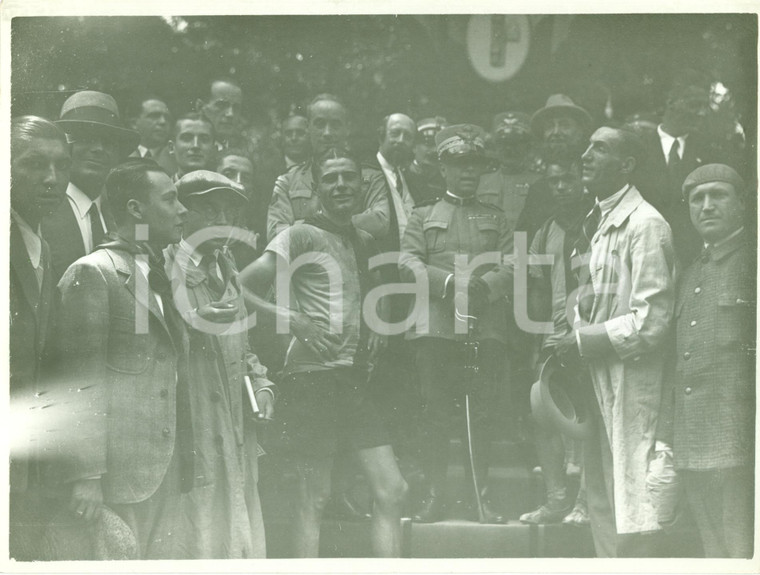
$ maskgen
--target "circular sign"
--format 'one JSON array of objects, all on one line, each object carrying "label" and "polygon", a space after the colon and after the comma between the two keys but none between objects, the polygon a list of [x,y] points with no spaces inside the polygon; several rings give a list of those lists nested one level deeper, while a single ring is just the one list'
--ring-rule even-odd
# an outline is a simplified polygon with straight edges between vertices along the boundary
[{"label": "circular sign", "polygon": [[526,15],[475,15],[470,17],[467,28],[466,44],[470,61],[476,72],[484,79],[494,83],[508,80],[516,75],[526,60],[528,53],[530,41],[530,25]]}]

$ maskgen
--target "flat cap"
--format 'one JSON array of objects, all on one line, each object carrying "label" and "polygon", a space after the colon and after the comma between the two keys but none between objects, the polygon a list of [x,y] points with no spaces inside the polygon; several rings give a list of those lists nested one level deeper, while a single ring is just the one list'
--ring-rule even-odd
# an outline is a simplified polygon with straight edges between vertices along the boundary
[{"label": "flat cap", "polygon": [[221,191],[225,191],[238,201],[247,202],[247,197],[244,192],[244,188],[239,184],[218,173],[206,170],[198,170],[186,174],[176,182],[176,187],[178,192],[179,200],[184,203],[188,198],[201,196],[212,192]]},{"label": "flat cap", "polygon": [[687,199],[690,192],[693,188],[699,185],[712,182],[723,182],[732,184],[737,193],[744,193],[745,189],[745,182],[737,172],[732,168],[724,164],[707,164],[697,168],[687,176],[682,186],[683,197]]},{"label": "flat cap", "polygon": [[435,141],[439,158],[443,158],[446,155],[454,156],[473,155],[485,156],[485,132],[481,127],[471,124],[458,124],[444,128],[435,135]]}]

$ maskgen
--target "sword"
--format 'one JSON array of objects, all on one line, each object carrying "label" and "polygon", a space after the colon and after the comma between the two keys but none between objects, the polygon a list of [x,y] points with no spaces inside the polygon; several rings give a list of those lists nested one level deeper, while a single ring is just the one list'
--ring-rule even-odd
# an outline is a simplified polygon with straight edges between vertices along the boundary
[{"label": "sword", "polygon": [[468,454],[479,519],[479,523],[485,523],[485,515],[477,476],[473,449],[470,398],[470,393],[479,371],[479,343],[475,336],[478,320],[476,316],[462,313],[459,309],[459,296],[465,295],[461,293],[455,297],[455,316],[457,321],[467,321],[468,329],[467,338],[464,343],[465,349],[465,362],[464,369],[467,381],[465,387],[465,410]]}]

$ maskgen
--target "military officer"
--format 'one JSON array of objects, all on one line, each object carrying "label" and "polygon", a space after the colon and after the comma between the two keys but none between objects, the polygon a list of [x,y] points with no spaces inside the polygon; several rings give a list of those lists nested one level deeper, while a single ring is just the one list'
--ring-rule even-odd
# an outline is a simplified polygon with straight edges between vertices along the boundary
[{"label": "military officer", "polygon": [[[444,513],[444,498],[451,411],[456,401],[465,406],[464,393],[471,383],[470,401],[476,478],[484,485],[488,465],[487,454],[490,441],[490,424],[508,362],[505,345],[509,314],[506,295],[512,283],[511,268],[503,264],[504,255],[512,253],[512,236],[502,209],[477,201],[476,192],[481,176],[487,169],[489,161],[485,154],[484,130],[474,125],[455,125],[441,130],[435,137],[442,175],[446,183],[446,191],[442,198],[415,209],[407,224],[399,266],[402,278],[412,282],[421,276],[427,276],[429,293],[418,294],[411,307],[416,319],[406,336],[416,344],[416,360],[423,401],[423,465],[429,489],[414,519],[420,522],[440,521]],[[469,382],[463,370],[467,348],[463,343],[469,337],[479,340],[479,373],[478,382]],[[467,321],[462,325],[455,317],[460,314],[478,316],[477,329],[469,335]],[[502,522],[504,518],[484,506],[481,521]],[[473,266],[472,259],[487,255],[490,263]],[[468,265],[474,268],[470,275],[465,269]]]}]

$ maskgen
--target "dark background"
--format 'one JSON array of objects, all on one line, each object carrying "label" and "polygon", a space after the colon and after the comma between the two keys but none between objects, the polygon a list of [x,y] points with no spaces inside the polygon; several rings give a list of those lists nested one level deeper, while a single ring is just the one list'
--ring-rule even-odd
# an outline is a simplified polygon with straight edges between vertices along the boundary
[{"label": "dark background", "polygon": [[33,113],[56,119],[63,101],[77,89],[98,89],[115,95],[125,116],[133,99],[154,93],[166,100],[175,116],[193,107],[197,98],[205,98],[210,77],[229,74],[239,80],[245,93],[244,114],[250,123],[270,138],[278,119],[301,106],[317,93],[327,91],[341,95],[352,111],[355,142],[362,151],[374,149],[374,128],[388,112],[405,112],[416,118],[438,114],[454,122],[467,121],[489,126],[492,115],[511,108],[531,112],[543,106],[549,93],[565,92],[590,111],[597,121],[618,121],[635,112],[661,112],[671,78],[685,67],[698,69],[731,89],[737,118],[746,132],[751,166],[756,167],[757,85],[757,17],[753,14],[660,14],[652,15],[530,15],[530,51],[523,67],[510,81],[494,84],[481,79],[469,64],[465,39],[469,15],[295,16],[98,17],[14,17],[12,24],[12,115]]}]

